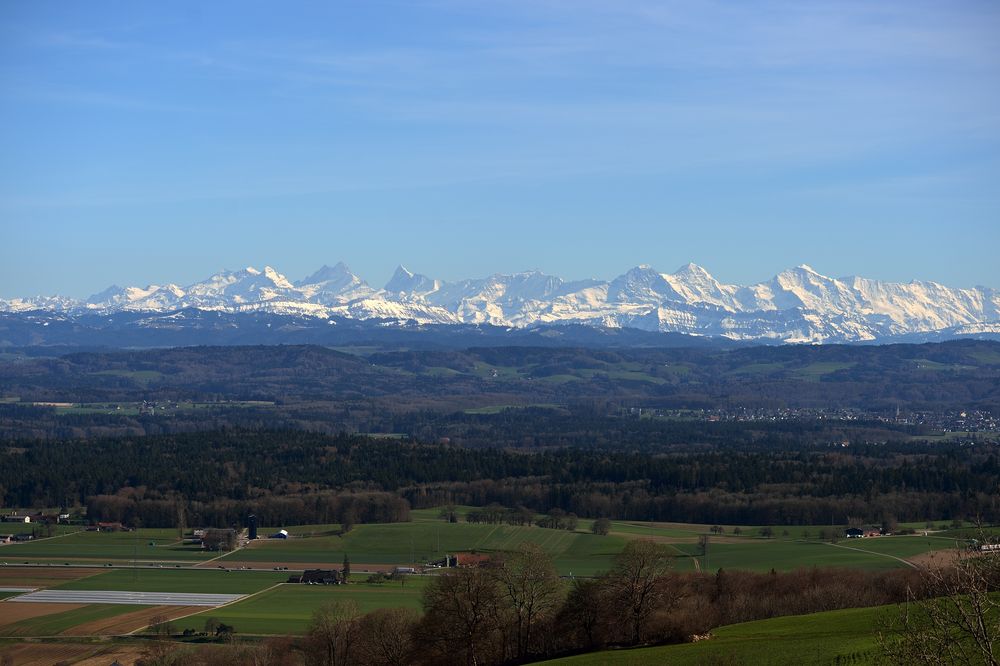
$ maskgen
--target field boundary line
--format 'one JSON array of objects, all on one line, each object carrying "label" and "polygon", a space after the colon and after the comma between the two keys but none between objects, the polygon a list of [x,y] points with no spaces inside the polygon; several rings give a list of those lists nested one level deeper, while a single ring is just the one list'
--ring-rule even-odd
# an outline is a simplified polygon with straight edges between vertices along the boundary
[{"label": "field boundary line", "polygon": [[233,554],[245,548],[246,547],[242,545],[232,550],[224,552],[217,556],[209,559],[197,562],[194,566],[199,566],[210,563]]},{"label": "field boundary line", "polygon": [[494,527],[474,544],[473,549],[476,550],[482,548],[482,544],[486,543],[492,536],[501,525],[498,523],[493,526]]},{"label": "field boundary line", "polygon": [[[248,600],[254,597],[265,593],[288,583],[284,582],[279,582],[271,586],[248,595],[244,595],[239,598],[217,606],[196,611],[171,619],[170,622],[174,622],[204,613],[213,612],[221,608]],[[123,635],[128,636],[134,635],[150,626],[146,625]]]},{"label": "field boundary line", "polygon": [[896,560],[913,569],[918,569],[921,568],[906,559],[896,556],[877,552],[834,543],[824,542],[826,545],[864,553],[888,558]]},{"label": "field boundary line", "polygon": [[[74,531],[48,537],[35,538],[31,540],[32,545],[40,542],[62,538],[83,532],[86,530],[81,529]],[[18,545],[16,544],[2,544],[5,545]]]}]

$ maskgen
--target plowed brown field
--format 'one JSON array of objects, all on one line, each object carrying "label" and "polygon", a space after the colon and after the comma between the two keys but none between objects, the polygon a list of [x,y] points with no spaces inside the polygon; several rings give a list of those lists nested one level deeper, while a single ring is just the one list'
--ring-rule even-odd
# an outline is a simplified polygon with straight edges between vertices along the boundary
[{"label": "plowed brown field", "polygon": [[81,624],[64,631],[61,635],[84,636],[121,635],[145,628],[150,624],[150,620],[158,616],[170,620],[206,610],[205,607],[187,606],[158,606]]},{"label": "plowed brown field", "polygon": [[44,603],[34,603],[0,602],[0,628],[14,624],[20,621],[37,617],[74,610],[84,607],[84,604]]},{"label": "plowed brown field", "polygon": [[76,644],[39,643],[21,643],[0,647],[0,657],[9,656],[16,666],[48,666],[66,661],[72,662],[76,666],[106,666],[116,660],[124,664],[132,663],[141,656],[141,649],[134,646],[99,646]]},{"label": "plowed brown field", "polygon": [[103,572],[97,568],[20,567],[6,566],[0,566],[0,586],[48,587],[72,580],[88,577]]}]

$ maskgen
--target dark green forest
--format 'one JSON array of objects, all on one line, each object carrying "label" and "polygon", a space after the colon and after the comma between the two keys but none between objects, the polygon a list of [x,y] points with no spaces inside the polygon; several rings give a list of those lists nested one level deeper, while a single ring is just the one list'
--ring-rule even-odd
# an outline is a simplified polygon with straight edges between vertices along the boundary
[{"label": "dark green forest", "polygon": [[144,526],[173,526],[179,504],[202,523],[224,525],[240,522],[247,513],[290,524],[336,522],[343,513],[345,492],[365,499],[359,522],[405,519],[407,509],[452,503],[522,505],[540,513],[558,508],[585,516],[649,520],[754,524],[841,524],[849,518],[914,520],[977,517],[992,521],[1000,519],[1000,457],[994,448],[897,443],[844,447],[743,447],[737,444],[707,446],[697,451],[652,445],[636,450],[567,447],[535,452],[374,439],[349,435],[331,436],[292,431],[225,431],[86,441],[20,442],[0,455],[0,486],[6,506],[89,506],[92,517],[119,520],[139,519]]}]

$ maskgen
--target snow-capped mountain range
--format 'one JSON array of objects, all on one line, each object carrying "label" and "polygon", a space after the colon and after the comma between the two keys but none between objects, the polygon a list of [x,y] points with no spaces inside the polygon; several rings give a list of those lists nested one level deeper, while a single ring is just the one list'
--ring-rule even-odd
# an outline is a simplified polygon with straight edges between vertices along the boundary
[{"label": "snow-capped mountain range", "polygon": [[168,312],[189,308],[231,312],[263,312],[331,319],[344,318],[420,324],[485,324],[519,328],[543,325],[578,324],[776,342],[861,342],[922,333],[952,331],[957,335],[1000,332],[1000,290],[989,288],[954,289],[932,282],[890,283],[858,277],[830,278],[804,265],[783,271],[770,280],[747,286],[720,283],[702,267],[690,263],[669,274],[642,264],[609,281],[587,280],[569,282],[535,271],[448,282],[413,273],[400,266],[384,288],[374,288],[339,262],[294,283],[271,267],[224,271],[184,288],[174,284],[139,287],[111,287],[82,301],[56,296],[0,300],[0,311],[25,312],[41,310],[65,313]]}]

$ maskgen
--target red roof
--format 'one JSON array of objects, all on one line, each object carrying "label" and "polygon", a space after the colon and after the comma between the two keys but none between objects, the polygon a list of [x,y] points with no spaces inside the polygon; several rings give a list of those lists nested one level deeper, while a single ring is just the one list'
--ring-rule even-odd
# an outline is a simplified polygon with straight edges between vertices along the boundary
[{"label": "red roof", "polygon": [[455,555],[456,561],[456,566],[463,567],[481,566],[490,560],[490,556],[485,554],[477,553],[459,553]]}]

